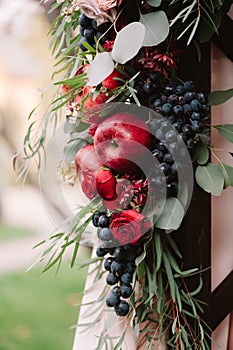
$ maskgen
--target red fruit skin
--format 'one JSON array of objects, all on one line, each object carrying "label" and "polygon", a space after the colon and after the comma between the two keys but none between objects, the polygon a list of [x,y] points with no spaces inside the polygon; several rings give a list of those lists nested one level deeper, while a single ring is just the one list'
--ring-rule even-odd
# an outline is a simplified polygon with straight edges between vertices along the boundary
[{"label": "red fruit skin", "polygon": [[103,86],[108,89],[112,90],[122,85],[123,83],[124,82],[115,79],[115,78],[119,78],[121,79],[124,77],[115,69],[109,76],[102,81],[102,86]]},{"label": "red fruit skin", "polygon": [[76,172],[78,175],[79,171],[89,171],[94,172],[100,168],[103,165],[100,160],[97,156],[93,144],[88,144],[80,149],[76,154],[75,157],[75,162]]},{"label": "red fruit skin", "polygon": [[93,108],[97,105],[105,103],[109,97],[104,93],[99,93],[95,99],[94,98],[94,94],[93,94],[85,100],[84,105],[85,109],[89,109]]},{"label": "red fruit skin", "polygon": [[107,201],[108,200],[103,200],[103,204],[107,209],[115,211],[118,210],[126,209],[130,203],[133,197],[134,193],[133,185],[132,185],[130,181],[129,181],[125,179],[118,181],[115,188],[116,193],[115,198],[112,199]]},{"label": "red fruit skin", "polygon": [[108,169],[99,169],[95,174],[96,185],[97,191],[102,199],[107,200],[113,200],[115,197],[116,199],[116,180],[114,176],[110,170]]},{"label": "red fruit skin", "polygon": [[107,165],[111,169],[123,173],[132,174],[140,170],[136,163],[143,159],[145,157],[146,149],[150,149],[152,145],[152,136],[145,122],[135,115],[127,113],[120,113],[114,115],[100,123],[94,135],[94,144],[96,153],[103,164]]}]

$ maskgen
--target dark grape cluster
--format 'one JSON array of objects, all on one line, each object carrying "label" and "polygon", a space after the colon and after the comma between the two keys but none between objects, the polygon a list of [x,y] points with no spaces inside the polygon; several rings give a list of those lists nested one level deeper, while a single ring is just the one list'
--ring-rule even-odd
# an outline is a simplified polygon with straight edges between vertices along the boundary
[{"label": "dark grape cluster", "polygon": [[80,34],[82,35],[82,39],[80,41],[80,47],[83,51],[87,51],[87,49],[84,45],[85,41],[86,42],[94,48],[96,48],[96,41],[99,39],[100,44],[103,45],[106,41],[107,40],[111,40],[112,33],[111,31],[107,31],[111,25],[111,23],[110,22],[106,22],[98,26],[96,20],[92,19],[88,17],[84,14],[82,13],[79,18],[79,26]]},{"label": "dark grape cluster", "polygon": [[[187,148],[191,151],[194,149],[197,135],[203,133],[205,126],[209,121],[209,116],[210,108],[207,99],[203,93],[197,91],[193,82],[191,81],[187,81],[182,84],[175,81],[172,81],[163,87],[163,93],[151,102],[151,108],[165,117],[170,122],[180,135],[185,143]],[[160,135],[166,139],[166,135]]]},{"label": "dark grape cluster", "polygon": [[113,307],[118,316],[126,316],[129,311],[129,303],[123,299],[128,299],[133,292],[133,288],[132,284],[133,280],[133,275],[136,269],[135,260],[142,250],[139,245],[128,245],[109,248],[107,246],[108,242],[112,241],[111,231],[109,227],[110,219],[104,212],[95,212],[92,218],[92,221],[95,227],[99,227],[97,234],[99,239],[103,241],[104,245],[97,248],[96,253],[98,257],[105,257],[104,264],[104,268],[108,273],[106,277],[106,283],[112,287],[109,292],[106,298],[106,303],[108,307]]},{"label": "dark grape cluster", "polygon": [[149,124],[150,129],[155,138],[154,148],[152,152],[158,161],[159,165],[153,178],[153,182],[157,192],[162,191],[166,191],[168,196],[176,196],[178,189],[178,172],[181,173],[185,171],[185,162],[186,148],[192,156],[196,147],[198,136],[205,133],[207,129],[205,125],[209,123],[209,116],[210,108],[207,100],[203,93],[197,91],[193,82],[189,81],[182,83],[175,81],[171,81],[167,83],[165,78],[158,72],[151,73],[147,81],[136,86],[136,88],[142,104],[149,107],[160,114],[151,120]]},{"label": "dark grape cluster", "polygon": [[142,82],[143,81],[138,81],[135,85],[134,87],[137,92],[137,95],[142,105],[149,107],[151,107],[151,106],[156,99],[159,98],[162,89],[166,81],[166,80],[163,74],[158,71],[156,71],[151,73],[146,81]]}]

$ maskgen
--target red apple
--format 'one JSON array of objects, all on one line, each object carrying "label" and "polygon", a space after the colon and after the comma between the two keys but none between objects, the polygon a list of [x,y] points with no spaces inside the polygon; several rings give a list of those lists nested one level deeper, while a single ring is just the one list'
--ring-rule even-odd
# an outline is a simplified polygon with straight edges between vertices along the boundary
[{"label": "red apple", "polygon": [[120,113],[114,115],[100,123],[94,135],[94,144],[96,153],[102,163],[106,165],[111,169],[119,172],[132,174],[136,171],[138,172],[139,168],[136,162],[141,162],[146,153],[146,149],[150,149],[152,144],[152,136],[145,122],[137,116],[129,113]]},{"label": "red apple", "polygon": [[120,80],[116,79],[117,78],[123,79],[123,77],[115,68],[112,73],[106,78],[102,81],[102,86],[106,87],[108,89],[112,90],[122,85],[124,83]]},{"label": "red apple", "polygon": [[93,144],[88,144],[80,149],[76,154],[75,157],[75,164],[77,175],[80,170],[85,171],[89,171],[94,172],[99,169],[102,165],[101,161],[100,160],[97,156]]}]

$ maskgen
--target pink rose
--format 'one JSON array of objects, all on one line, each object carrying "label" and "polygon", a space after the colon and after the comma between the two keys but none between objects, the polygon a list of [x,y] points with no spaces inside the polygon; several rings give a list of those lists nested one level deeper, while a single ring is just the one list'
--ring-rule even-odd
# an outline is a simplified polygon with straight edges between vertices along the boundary
[{"label": "pink rose", "polygon": [[115,7],[116,7],[120,6],[123,1],[124,0],[97,0],[97,2],[99,6],[100,9],[107,11]]},{"label": "pink rose", "polygon": [[100,8],[98,2],[95,0],[78,0],[77,2],[80,9],[87,17],[95,19],[97,21],[97,25],[99,25],[105,22],[109,21],[113,22],[115,20],[116,16],[116,9],[111,8],[107,11],[104,10]]}]

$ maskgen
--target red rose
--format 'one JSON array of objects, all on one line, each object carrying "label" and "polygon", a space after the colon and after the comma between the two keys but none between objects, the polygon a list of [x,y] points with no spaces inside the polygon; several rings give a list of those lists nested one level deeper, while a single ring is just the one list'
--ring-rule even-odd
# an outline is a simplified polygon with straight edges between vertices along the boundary
[{"label": "red rose", "polygon": [[112,170],[106,169],[98,169],[95,175],[96,183],[96,187],[99,194],[104,200],[113,200],[116,196],[116,180],[114,176],[111,171]]},{"label": "red rose", "polygon": [[82,190],[87,197],[91,200],[92,199],[97,195],[97,191],[95,181],[95,176],[93,172],[87,171],[81,171],[79,174],[80,183],[81,183]]},{"label": "red rose", "polygon": [[113,237],[122,245],[131,244],[135,244],[150,228],[150,222],[141,214],[133,210],[126,210],[121,213],[114,215],[110,226]]}]

